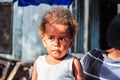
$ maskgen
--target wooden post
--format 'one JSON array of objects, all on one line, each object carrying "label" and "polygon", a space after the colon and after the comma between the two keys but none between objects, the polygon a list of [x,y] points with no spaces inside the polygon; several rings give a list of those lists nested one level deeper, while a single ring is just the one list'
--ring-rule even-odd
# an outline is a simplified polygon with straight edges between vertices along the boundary
[{"label": "wooden post", "polygon": [[89,35],[88,36],[89,32],[89,0],[84,0],[84,52],[87,52],[88,50],[88,39],[89,41],[88,37]]}]

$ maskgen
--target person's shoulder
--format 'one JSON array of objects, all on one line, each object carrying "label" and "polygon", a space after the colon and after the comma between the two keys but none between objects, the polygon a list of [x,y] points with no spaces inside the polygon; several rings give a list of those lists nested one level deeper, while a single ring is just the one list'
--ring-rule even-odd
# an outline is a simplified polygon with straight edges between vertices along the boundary
[{"label": "person's shoulder", "polygon": [[[88,78],[97,79],[95,78],[100,76],[97,75],[99,74],[99,70],[98,69],[100,68],[100,66],[103,62],[104,58],[102,54],[104,53],[104,50],[96,48],[93,49],[89,51],[84,55],[80,61],[82,65],[83,69],[83,71],[86,77],[85,76],[86,80]],[[97,69],[98,71],[97,73]]]},{"label": "person's shoulder", "polygon": [[36,63],[46,56],[47,55],[41,55],[37,57],[35,61],[35,63]]},{"label": "person's shoulder", "polygon": [[103,59],[103,54],[106,53],[104,50],[96,48],[95,48],[91,50],[86,53],[85,54],[81,59],[81,61],[85,61],[83,60],[87,61],[85,60],[96,59]]},{"label": "person's shoulder", "polygon": [[93,49],[88,52],[87,53],[93,56],[98,57],[102,56],[102,54],[106,53],[104,52],[106,51],[98,48],[95,48]]},{"label": "person's shoulder", "polygon": [[45,58],[47,56],[45,55],[42,55],[38,56],[39,57],[35,60],[40,60]]},{"label": "person's shoulder", "polygon": [[42,55],[38,56],[38,57],[34,62],[35,67],[41,60],[42,62],[42,60],[45,56],[46,55]]}]

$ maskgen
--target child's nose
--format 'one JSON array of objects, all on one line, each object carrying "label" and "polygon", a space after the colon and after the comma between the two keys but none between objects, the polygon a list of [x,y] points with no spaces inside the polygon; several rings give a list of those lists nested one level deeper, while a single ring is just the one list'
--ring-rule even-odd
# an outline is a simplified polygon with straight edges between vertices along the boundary
[{"label": "child's nose", "polygon": [[55,40],[54,45],[56,47],[58,47],[60,44],[59,40]]}]

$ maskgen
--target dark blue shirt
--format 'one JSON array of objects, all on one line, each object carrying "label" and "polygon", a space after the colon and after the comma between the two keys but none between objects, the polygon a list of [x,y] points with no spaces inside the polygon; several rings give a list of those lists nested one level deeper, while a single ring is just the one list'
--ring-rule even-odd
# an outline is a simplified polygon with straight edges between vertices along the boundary
[{"label": "dark blue shirt", "polygon": [[80,60],[83,67],[83,69],[85,80],[120,80],[120,59],[118,60],[113,60],[109,58],[105,55],[108,53],[104,51],[99,49],[95,49],[91,51],[90,51],[87,53],[86,53],[84,57],[83,56],[81,60]]}]

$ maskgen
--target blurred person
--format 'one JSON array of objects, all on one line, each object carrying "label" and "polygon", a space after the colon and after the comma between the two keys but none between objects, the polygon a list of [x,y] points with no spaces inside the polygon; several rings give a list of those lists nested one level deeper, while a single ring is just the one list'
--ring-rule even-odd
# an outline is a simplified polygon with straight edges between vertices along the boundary
[{"label": "blurred person", "polygon": [[108,27],[107,32],[107,42],[110,48],[108,50],[94,49],[88,52],[83,56],[81,60],[80,59],[83,69],[84,75],[84,79],[87,80],[120,80],[120,12],[111,22]]}]

